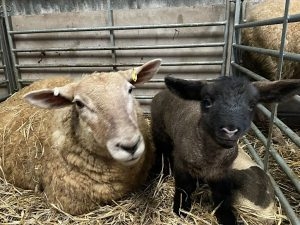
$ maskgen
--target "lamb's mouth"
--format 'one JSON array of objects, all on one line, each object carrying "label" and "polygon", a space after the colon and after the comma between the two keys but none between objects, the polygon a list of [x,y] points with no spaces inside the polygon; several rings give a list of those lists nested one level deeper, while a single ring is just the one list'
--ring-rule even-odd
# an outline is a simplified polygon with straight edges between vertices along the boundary
[{"label": "lamb's mouth", "polygon": [[221,138],[222,137],[216,137],[216,141],[219,142],[217,143],[223,147],[229,149],[227,148],[232,148],[236,145],[237,141],[237,140]]}]

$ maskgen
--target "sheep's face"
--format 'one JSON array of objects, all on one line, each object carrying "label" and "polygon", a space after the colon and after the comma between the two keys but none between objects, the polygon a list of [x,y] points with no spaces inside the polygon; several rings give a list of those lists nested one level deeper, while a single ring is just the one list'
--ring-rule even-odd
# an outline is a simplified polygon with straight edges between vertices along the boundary
[{"label": "sheep's face", "polygon": [[[103,73],[85,77],[77,86],[74,92],[74,99],[75,107],[84,129],[88,128],[88,129],[95,140],[100,146],[106,146],[111,156],[116,160],[128,165],[133,164],[138,161],[143,154],[145,147],[143,137],[138,127],[137,114],[137,104],[132,93],[133,85],[129,82],[119,73]],[[86,87],[89,87],[87,91]]]},{"label": "sheep's face", "polygon": [[264,81],[251,83],[247,80],[243,78],[233,77],[221,77],[210,83],[199,81],[188,81],[167,77],[165,81],[168,88],[179,97],[190,100],[195,100],[199,101],[199,107],[201,107],[200,124],[213,139],[222,146],[226,148],[230,148],[234,146],[239,138],[249,129],[254,113],[254,108],[259,101],[264,102],[280,101],[284,97],[290,96],[291,94],[299,92],[300,84],[300,80],[289,80],[273,82],[268,82]]},{"label": "sheep's face", "polygon": [[215,81],[215,82],[204,86],[201,92],[201,102],[202,122],[205,129],[215,140],[217,142],[224,147],[230,148],[234,146],[239,138],[247,131],[250,126],[254,113],[254,109],[258,101],[259,96],[258,91],[251,83],[243,79],[232,79],[224,78]]},{"label": "sheep's face", "polygon": [[[75,111],[74,116],[72,119],[75,132],[81,138],[82,142],[86,138],[92,137],[99,146],[98,148],[94,146],[89,150],[94,150],[96,155],[109,155],[114,159],[125,165],[132,165],[139,161],[144,152],[145,148],[144,138],[139,128],[137,115],[139,110],[137,102],[132,94],[133,85],[142,83],[150,79],[158,71],[161,61],[159,60],[153,60],[139,67],[125,71],[106,73],[95,73],[91,75],[83,77],[79,82],[69,84],[59,88],[36,91],[28,94],[24,97],[31,103],[44,108],[57,108],[72,104]],[[96,150],[105,148],[109,151],[105,152],[99,152]]]}]

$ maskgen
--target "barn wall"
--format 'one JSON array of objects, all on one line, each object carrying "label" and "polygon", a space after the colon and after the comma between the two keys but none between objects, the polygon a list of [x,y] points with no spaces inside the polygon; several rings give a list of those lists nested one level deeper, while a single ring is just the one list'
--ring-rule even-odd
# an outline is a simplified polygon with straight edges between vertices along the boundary
[{"label": "barn wall", "polygon": [[[20,50],[41,49],[41,51],[16,53],[17,65],[22,67],[18,70],[21,80],[39,79],[51,76],[64,75],[79,76],[84,73],[89,73],[95,71],[110,71],[114,67],[59,67],[59,65],[90,64],[117,64],[142,63],[154,58],[162,58],[164,63],[171,64],[185,62],[190,63],[204,61],[223,61],[223,47],[200,47],[171,49],[135,50],[118,50],[114,51],[116,58],[114,62],[111,50],[83,51],[43,51],[44,48],[83,48],[112,46],[110,31],[87,31],[83,32],[68,32],[33,34],[13,34],[14,49]],[[111,25],[106,1],[52,1],[11,1],[11,27],[13,31],[46,29],[103,27]],[[225,8],[224,1],[111,1],[114,26],[176,24],[225,21]],[[115,46],[145,46],[194,44],[224,42],[224,26],[206,26],[204,27],[176,28],[121,30],[114,31]],[[213,79],[221,74],[221,65],[190,65],[188,66],[163,66],[153,81],[135,90],[134,94],[139,98],[146,112],[149,112],[149,106],[152,96],[164,87],[163,76],[171,75],[188,79]],[[30,65],[44,66],[49,65],[58,65],[57,67],[45,68],[21,68]],[[123,69],[127,67],[118,67],[115,69]]]}]

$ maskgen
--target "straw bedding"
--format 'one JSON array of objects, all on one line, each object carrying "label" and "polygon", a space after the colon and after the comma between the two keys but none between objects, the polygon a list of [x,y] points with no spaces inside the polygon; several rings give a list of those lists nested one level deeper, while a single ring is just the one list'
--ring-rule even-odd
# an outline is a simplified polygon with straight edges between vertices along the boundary
[{"label": "straw bedding", "polygon": [[[172,207],[174,188],[174,179],[170,176],[165,177],[160,176],[150,181],[138,191],[127,196],[120,200],[116,201],[109,205],[103,205],[93,212],[79,216],[72,216],[63,212],[46,202],[46,196],[34,193],[34,191],[24,190],[17,188],[10,184],[4,179],[0,179],[0,224],[125,224],[183,224],[197,224],[202,225],[213,224],[218,224],[214,215],[214,210],[207,186],[199,187],[193,197],[194,201],[192,210],[185,219],[180,218],[173,214]],[[271,160],[271,172],[273,176],[282,188],[296,212],[300,213],[300,197],[296,190],[294,190],[284,173]],[[300,153],[296,146],[285,138],[285,143],[276,147],[289,165],[298,176],[300,175]],[[256,216],[245,211],[239,220],[248,222],[244,224],[259,224],[255,219]],[[283,213],[278,203],[277,224],[290,224]],[[259,153],[263,156],[263,145],[252,136],[248,134],[248,137]],[[246,149],[244,144],[240,143],[241,148]]]}]

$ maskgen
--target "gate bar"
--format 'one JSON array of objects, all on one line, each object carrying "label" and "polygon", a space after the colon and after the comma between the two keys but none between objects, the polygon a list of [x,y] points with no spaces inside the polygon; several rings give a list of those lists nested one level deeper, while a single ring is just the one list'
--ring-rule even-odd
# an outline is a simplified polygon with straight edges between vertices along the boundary
[{"label": "gate bar", "polygon": [[[300,192],[300,181],[298,177],[291,169],[287,164],[285,161],[272,146],[270,146],[270,150],[269,152],[277,163],[282,169],[285,173],[290,179],[294,185],[297,191]],[[267,138],[265,137],[254,123],[251,123],[251,128],[259,139],[260,139],[265,147],[267,146]]]},{"label": "gate bar", "polygon": [[[270,178],[272,185],[277,196],[284,210],[288,216],[293,225],[299,225],[300,223],[300,221],[298,217],[289,203],[285,196],[282,192],[280,188],[277,184],[275,180],[273,178],[269,173],[267,173]],[[243,137],[243,140],[246,144],[246,146],[255,160],[258,164],[260,166],[263,168],[263,163],[260,157],[257,153],[256,151],[250,143],[247,138]]]},{"label": "gate bar", "polygon": [[37,49],[12,49],[13,52],[31,52],[52,51],[86,51],[107,50],[134,50],[155,49],[160,49],[181,48],[186,48],[207,47],[222,47],[226,44],[223,42],[217,42],[215,43],[210,43],[192,44],[172,45],[154,45],[134,46],[118,46],[98,47],[89,47],[69,48],[47,48],[41,49],[43,48]]},{"label": "gate bar", "polygon": [[216,26],[222,26],[226,25],[226,21],[222,21],[218,22],[209,22],[195,23],[175,24],[170,24],[150,25],[142,25],[122,26],[116,26],[100,27],[80,28],[70,28],[50,29],[29,30],[13,31],[9,31],[9,34],[17,34],[44,33],[65,32],[70,32],[91,31],[97,31],[118,30],[128,30],[143,29],[147,29],[168,28],[180,28],[195,27]]}]

